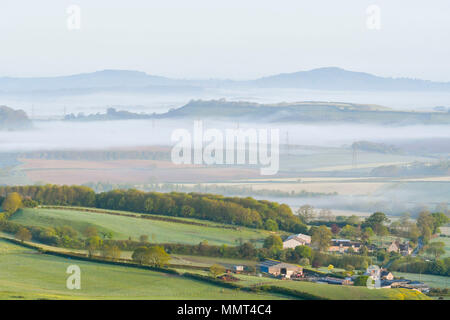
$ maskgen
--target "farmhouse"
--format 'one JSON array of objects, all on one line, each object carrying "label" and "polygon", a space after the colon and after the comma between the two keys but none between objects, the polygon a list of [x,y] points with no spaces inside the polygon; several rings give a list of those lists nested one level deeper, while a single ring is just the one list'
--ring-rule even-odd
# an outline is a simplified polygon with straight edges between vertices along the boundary
[{"label": "farmhouse", "polygon": [[285,263],[276,260],[272,260],[268,259],[270,260],[266,260],[259,265],[260,269],[260,271],[264,273],[268,273],[275,276],[282,276],[288,278],[289,278],[294,275],[303,275],[303,269],[301,266]]},{"label": "farmhouse", "polygon": [[368,275],[375,279],[390,281],[394,280],[394,275],[386,269],[385,268],[377,269],[379,268],[373,269],[375,268],[368,267],[364,275]]},{"label": "farmhouse", "polygon": [[283,249],[290,248],[294,248],[301,245],[309,245],[311,242],[311,236],[299,233],[299,234],[289,236],[283,243]]},{"label": "farmhouse", "polygon": [[394,279],[394,275],[390,272],[385,269],[382,269],[380,274],[380,278],[383,280],[392,280]]},{"label": "farmhouse", "polygon": [[394,252],[399,253],[403,255],[409,255],[413,252],[413,248],[407,243],[402,244],[397,240],[398,241],[394,241],[386,248],[387,252]]},{"label": "farmhouse", "polygon": [[361,247],[361,243],[350,241],[352,240],[342,239],[332,239],[332,241],[331,245],[328,249],[329,252],[337,252],[342,253],[348,251],[352,247],[353,251],[358,252]]}]

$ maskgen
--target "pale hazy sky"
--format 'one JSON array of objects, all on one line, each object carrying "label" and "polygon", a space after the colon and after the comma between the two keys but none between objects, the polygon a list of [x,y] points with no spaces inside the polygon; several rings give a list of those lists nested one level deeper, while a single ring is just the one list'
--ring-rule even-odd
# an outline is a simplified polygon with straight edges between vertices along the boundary
[{"label": "pale hazy sky", "polygon": [[[52,76],[94,71],[104,69],[128,69],[144,71],[151,74],[182,78],[224,78],[245,79],[285,72],[291,72],[327,66],[336,66],[352,70],[368,72],[383,76],[403,76],[450,82],[450,0],[425,1],[421,0],[314,0],[221,0],[120,0],[0,0],[0,76]],[[81,30],[68,30],[66,8],[73,3],[81,8]],[[381,10],[381,30],[371,30],[366,27],[368,5],[378,5]]]}]

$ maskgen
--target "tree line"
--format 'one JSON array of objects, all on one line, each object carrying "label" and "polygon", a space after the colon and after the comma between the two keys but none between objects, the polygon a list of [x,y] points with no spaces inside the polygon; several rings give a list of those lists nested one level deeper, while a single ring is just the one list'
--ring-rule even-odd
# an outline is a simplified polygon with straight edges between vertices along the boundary
[{"label": "tree line", "polygon": [[169,192],[171,193],[145,192],[133,189],[125,190],[114,190],[97,194],[91,189],[85,186],[68,186],[47,185],[43,186],[6,186],[0,187],[0,196],[4,197],[9,194],[15,192],[19,194],[32,206],[37,204],[52,205],[94,207],[104,209],[119,210],[142,213],[202,219],[216,222],[274,231],[281,230],[297,233],[307,233],[307,227],[301,219],[293,214],[289,206],[275,202],[255,199],[250,197],[228,197],[214,194]]}]

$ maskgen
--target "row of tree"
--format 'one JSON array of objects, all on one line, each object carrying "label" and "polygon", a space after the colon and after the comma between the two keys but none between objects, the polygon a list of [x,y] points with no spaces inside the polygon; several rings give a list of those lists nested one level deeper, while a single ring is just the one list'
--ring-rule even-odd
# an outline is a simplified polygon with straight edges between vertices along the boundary
[{"label": "row of tree", "polygon": [[170,192],[172,193],[144,192],[133,189],[125,190],[115,190],[96,194],[91,188],[80,186],[67,186],[47,185],[45,186],[30,186],[0,187],[0,196],[6,196],[12,193],[18,193],[25,199],[34,201],[40,204],[53,205],[95,207],[105,209],[119,210],[143,213],[183,217],[189,217],[214,221],[222,223],[265,229],[275,231],[279,229],[295,233],[307,232],[307,228],[300,218],[294,215],[288,205],[264,200],[257,200],[252,198],[228,197],[212,194]]}]

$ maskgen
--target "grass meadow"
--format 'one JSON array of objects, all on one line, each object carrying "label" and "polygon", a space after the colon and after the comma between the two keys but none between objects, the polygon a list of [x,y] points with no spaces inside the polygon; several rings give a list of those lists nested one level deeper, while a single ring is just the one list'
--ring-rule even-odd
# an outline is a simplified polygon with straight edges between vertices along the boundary
[{"label": "grass meadow", "polygon": [[220,224],[215,224],[204,222],[209,226],[202,226],[171,222],[105,214],[103,213],[56,209],[23,209],[16,213],[10,220],[27,226],[53,227],[67,225],[81,232],[88,226],[94,226],[100,231],[108,231],[113,233],[113,239],[126,239],[131,238],[137,240],[140,235],[148,235],[151,242],[166,243],[174,243],[197,244],[202,241],[206,240],[209,244],[222,245],[220,244],[236,245],[241,238],[244,241],[254,241],[259,244],[270,234],[268,231],[246,228],[242,227],[237,230],[228,228],[220,228]]},{"label": "grass meadow", "polygon": [[[280,299],[284,296],[267,293],[260,294],[228,289],[210,284],[173,275],[135,268],[110,265],[75,260],[41,254],[34,250],[25,248],[0,239],[0,299],[253,299]],[[66,281],[69,276],[66,272],[68,266],[77,264],[81,270],[81,290],[70,290],[66,288]]]}]

